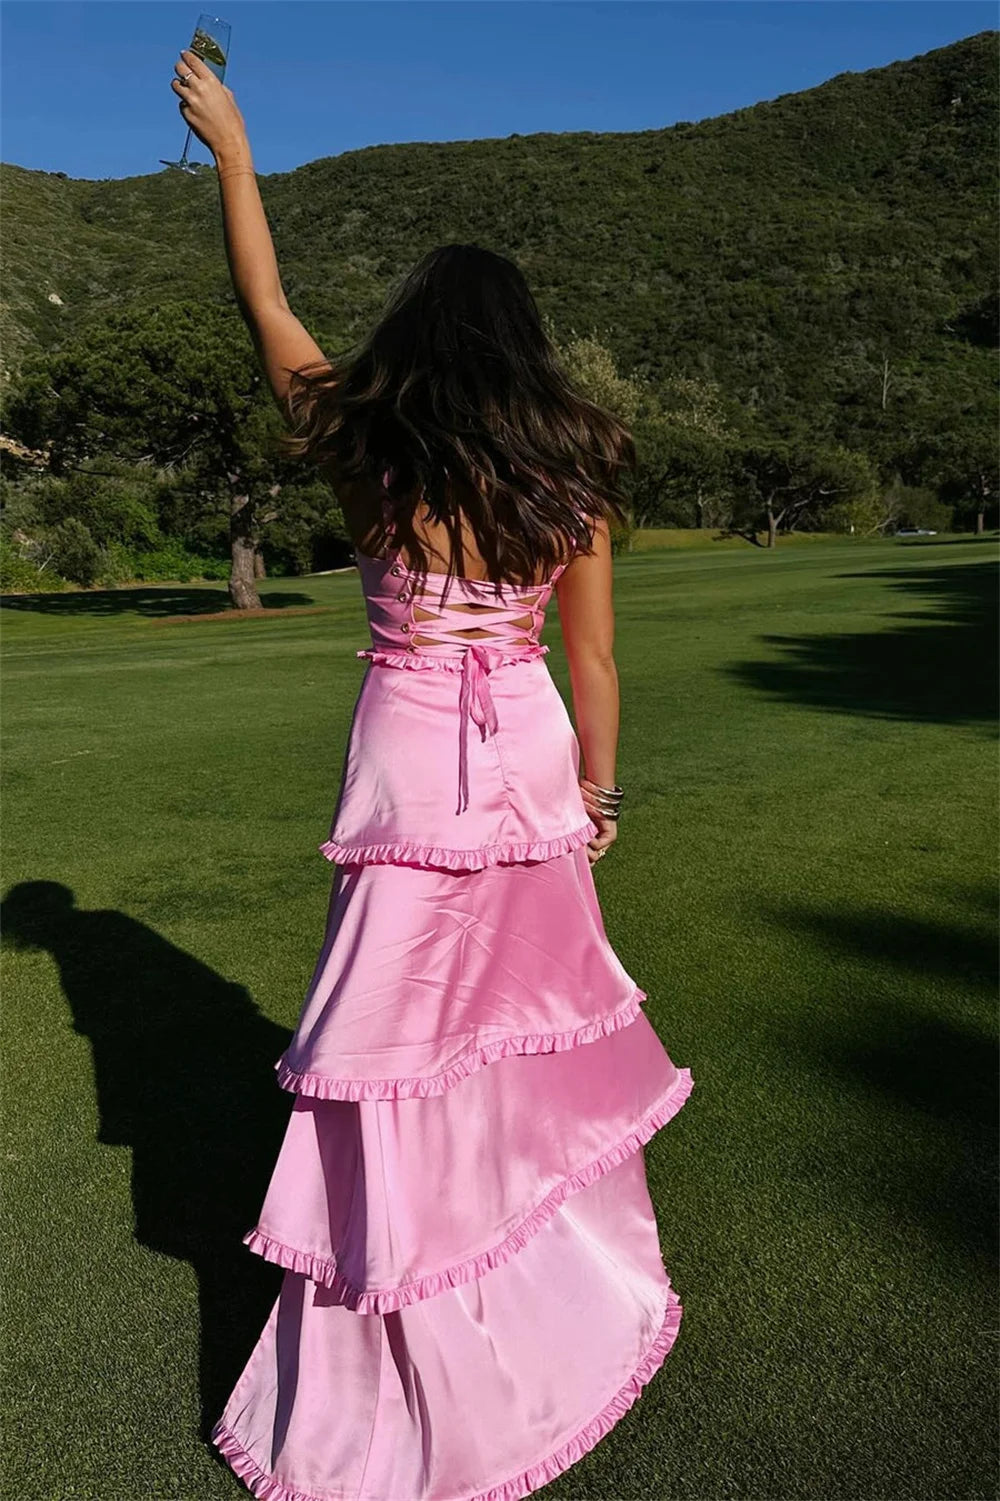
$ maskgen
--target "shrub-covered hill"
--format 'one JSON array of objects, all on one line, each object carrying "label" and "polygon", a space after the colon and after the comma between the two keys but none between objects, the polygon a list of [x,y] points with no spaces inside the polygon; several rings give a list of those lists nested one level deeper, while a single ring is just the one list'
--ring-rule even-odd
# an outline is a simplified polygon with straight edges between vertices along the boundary
[{"label": "shrub-covered hill", "polygon": [[[963,367],[988,373],[996,329],[996,232],[997,32],[986,32],[929,53],[702,122],[634,133],[563,133],[466,142],[380,146],[322,159],[260,180],[290,302],[331,351],[346,344],[371,320],[391,280],[430,246],[448,240],[476,241],[515,257],[559,331],[597,329],[623,365],[656,379],[677,373],[709,378],[763,413],[816,418],[823,407],[845,410],[873,395],[886,360],[934,382]],[[29,350],[53,347],[88,320],[135,298],[229,297],[213,169],[192,178],[164,170],[131,179],[92,181],[3,167],[5,277],[4,358],[8,374]]]}]

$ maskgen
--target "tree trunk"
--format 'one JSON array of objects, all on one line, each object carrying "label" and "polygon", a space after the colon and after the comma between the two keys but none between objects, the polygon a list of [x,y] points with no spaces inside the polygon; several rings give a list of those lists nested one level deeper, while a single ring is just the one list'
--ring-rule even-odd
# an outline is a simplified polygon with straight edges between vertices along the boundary
[{"label": "tree trunk", "polygon": [[776,547],[777,519],[769,506],[767,511],[768,529],[768,534],[767,547],[772,548]]},{"label": "tree trunk", "polygon": [[261,544],[257,543],[254,549],[254,578],[259,579],[267,577],[266,567],[263,556]]},{"label": "tree trunk", "polygon": [[253,507],[250,493],[240,492],[234,485],[230,501],[230,537],[232,565],[228,588],[233,607],[242,610],[258,610],[263,607],[254,583],[255,576],[253,532]]},{"label": "tree trunk", "polygon": [[977,509],[976,533],[980,535],[985,533],[985,513],[983,509]]}]

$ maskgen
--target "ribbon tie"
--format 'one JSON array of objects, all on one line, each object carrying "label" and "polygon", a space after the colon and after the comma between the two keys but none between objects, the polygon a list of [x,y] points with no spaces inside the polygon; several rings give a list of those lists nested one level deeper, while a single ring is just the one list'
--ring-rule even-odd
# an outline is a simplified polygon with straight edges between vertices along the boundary
[{"label": "ribbon tie", "polygon": [[464,653],[462,668],[462,680],[459,704],[460,731],[459,764],[459,813],[468,807],[468,726],[470,717],[479,725],[483,741],[498,728],[497,715],[487,676],[506,659],[502,650],[479,643],[470,643]]}]

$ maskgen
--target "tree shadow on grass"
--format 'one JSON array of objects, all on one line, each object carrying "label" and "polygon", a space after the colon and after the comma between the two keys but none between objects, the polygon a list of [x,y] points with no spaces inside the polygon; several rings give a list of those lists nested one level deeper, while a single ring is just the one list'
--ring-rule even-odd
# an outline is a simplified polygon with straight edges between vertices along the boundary
[{"label": "tree shadow on grass", "polygon": [[894,548],[899,550],[919,548],[928,549],[959,546],[974,547],[990,546],[995,548],[1000,534],[995,528],[980,534],[963,534],[939,537],[916,538],[896,537],[890,539]]},{"label": "tree shadow on grass", "polygon": [[760,639],[784,652],[785,661],[740,662],[723,669],[756,690],[833,712],[935,723],[995,723],[998,715],[998,668],[997,569],[993,563],[973,563],[960,567],[927,568],[916,571],[889,569],[836,575],[846,579],[884,579],[889,586],[921,599],[934,598],[943,602],[935,613],[920,609],[908,613],[916,624],[875,631],[793,637],[769,635]]},{"label": "tree shadow on grass", "polygon": [[[777,918],[785,928],[805,932],[835,956],[848,955],[876,966],[888,965],[912,973],[925,982],[934,978],[960,982],[971,994],[981,991],[995,996],[997,981],[997,951],[995,935],[980,927],[961,928],[952,923],[912,917],[884,908],[859,909],[851,913],[782,908]],[[995,895],[991,912],[996,915]]]},{"label": "tree shadow on grass", "polygon": [[14,885],[0,907],[4,946],[49,951],[57,964],[75,1032],[90,1039],[99,1116],[98,1143],[130,1148],[136,1243],[161,1254],[189,1262],[197,1275],[201,1339],[202,1437],[206,1442],[277,1298],[284,1273],[250,1252],[241,1237],[255,1225],[293,1105],[293,1097],[277,1085],[273,1065],[292,1035],[260,1014],[249,992],[119,910],[79,910],[68,887],[53,881],[33,881]]},{"label": "tree shadow on grass", "polygon": [[[258,611],[237,611],[232,607],[227,588],[188,588],[181,586],[159,586],[44,594],[0,595],[0,608],[67,618],[131,615],[147,618],[183,615],[208,615],[226,611],[234,617],[253,618]],[[319,603],[311,593],[269,590],[260,594],[266,611]]]},{"label": "tree shadow on grass", "polygon": [[[826,1131],[804,1144],[805,1157],[824,1169],[830,1194],[850,1203],[880,1195],[902,1222],[927,1223],[956,1258],[992,1259],[996,1249],[998,1072],[994,998],[997,986],[997,946],[977,922],[969,927],[905,917],[875,908],[834,915],[784,903],[770,917],[785,930],[798,929],[835,954],[867,962],[874,980],[869,994],[863,987],[812,1007],[797,1036],[784,1017],[776,1046],[796,1052],[809,1072],[835,1076],[844,1090],[845,1105],[835,1137]],[[943,1003],[941,1014],[935,1014],[933,979],[958,982],[968,998],[966,1005]],[[871,1104],[880,1099],[894,1106],[890,1129],[873,1131]],[[906,1130],[906,1109],[928,1118],[920,1129]],[[986,888],[972,891],[972,907],[986,906]],[[863,1105],[855,1114],[850,1102],[860,1096]]]}]

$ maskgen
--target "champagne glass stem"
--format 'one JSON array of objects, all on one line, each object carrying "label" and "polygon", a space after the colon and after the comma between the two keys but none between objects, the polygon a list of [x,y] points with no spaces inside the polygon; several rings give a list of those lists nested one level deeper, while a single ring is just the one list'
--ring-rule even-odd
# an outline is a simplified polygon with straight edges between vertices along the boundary
[{"label": "champagne glass stem", "polygon": [[189,125],[186,138],[180,159],[182,163],[186,163],[188,159],[188,149],[190,144],[192,132],[192,128]]}]

